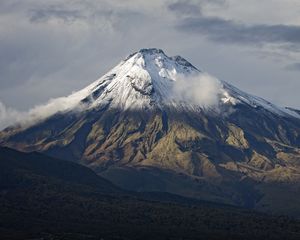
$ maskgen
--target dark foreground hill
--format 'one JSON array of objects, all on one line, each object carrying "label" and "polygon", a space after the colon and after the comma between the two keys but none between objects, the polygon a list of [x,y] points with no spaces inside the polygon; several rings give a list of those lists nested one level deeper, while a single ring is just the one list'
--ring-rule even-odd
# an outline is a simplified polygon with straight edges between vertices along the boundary
[{"label": "dark foreground hill", "polygon": [[[144,196],[122,191],[103,179],[87,168],[73,163],[50,158],[37,153],[26,154],[5,148],[0,148],[0,239],[153,239],[300,239],[300,221],[284,217],[276,217],[224,205],[209,204],[204,202],[184,203],[182,197],[179,204],[175,196],[169,195],[164,200],[164,194],[153,194],[149,193]],[[152,199],[162,199],[160,201]]]}]

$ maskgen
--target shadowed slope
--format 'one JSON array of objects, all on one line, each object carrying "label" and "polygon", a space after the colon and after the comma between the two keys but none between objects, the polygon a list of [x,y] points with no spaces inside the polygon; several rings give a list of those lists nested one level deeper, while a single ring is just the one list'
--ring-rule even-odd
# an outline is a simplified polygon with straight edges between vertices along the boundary
[{"label": "shadowed slope", "polygon": [[[130,193],[122,194],[121,191],[96,175],[90,170],[77,164],[50,158],[37,153],[27,154],[0,147],[0,239],[7,239],[85,239],[209,239],[267,239],[299,239],[300,222],[286,217],[275,217],[248,211],[223,205],[219,206],[214,204],[188,201],[184,203],[184,199],[175,196],[156,193],[148,193],[143,195]],[[177,199],[181,204],[176,203]]]}]

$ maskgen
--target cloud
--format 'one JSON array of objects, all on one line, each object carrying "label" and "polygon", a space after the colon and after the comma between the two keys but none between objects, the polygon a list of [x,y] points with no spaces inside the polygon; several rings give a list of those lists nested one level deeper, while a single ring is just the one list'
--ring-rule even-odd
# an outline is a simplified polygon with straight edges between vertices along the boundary
[{"label": "cloud", "polygon": [[176,79],[174,86],[173,91],[177,98],[194,104],[206,108],[217,106],[219,102],[219,98],[222,93],[223,89],[222,84],[219,80],[212,76],[206,73],[200,73],[193,76],[180,75]]},{"label": "cloud", "polygon": [[[245,23],[219,17],[207,16],[200,10],[201,8],[198,3],[190,1],[179,1],[174,4],[169,4],[168,9],[175,14],[181,13],[181,18],[176,19],[178,20],[176,27],[180,31],[197,34],[204,36],[218,43],[227,44],[252,45],[275,44],[288,50],[295,51],[295,48],[300,49],[300,26],[295,25],[273,24],[275,25],[261,24],[245,24]],[[216,3],[224,3],[224,1],[213,1]]]},{"label": "cloud", "polygon": [[18,111],[12,108],[6,107],[0,100],[0,130],[6,127],[16,125],[20,125],[24,127],[28,127],[60,112],[70,111],[75,112],[83,110],[86,106],[82,103],[81,105],[82,96],[81,91],[74,94],[72,94],[66,97],[62,97],[54,99],[50,99],[47,103],[40,105],[35,106],[27,111]]},{"label": "cloud", "polygon": [[175,13],[179,16],[198,16],[202,15],[202,8],[211,5],[215,5],[224,7],[227,3],[227,1],[225,0],[179,0],[168,4],[167,7],[169,10]]},{"label": "cloud", "polygon": [[271,43],[286,44],[300,44],[300,26],[278,25],[247,25],[229,20],[225,20],[220,18],[212,17],[201,17],[197,18],[187,18],[185,19],[177,25],[177,28],[183,31],[204,34],[212,40],[223,43],[238,44],[247,44],[254,45]]},{"label": "cloud", "polygon": [[22,121],[24,114],[25,113],[19,112],[11,108],[6,107],[4,104],[5,103],[0,102],[0,130],[1,130],[10,125],[12,125],[20,121]]},{"label": "cloud", "polygon": [[131,9],[116,5],[112,4],[107,1],[102,1],[101,3],[89,0],[84,2],[76,1],[68,1],[64,4],[60,2],[59,4],[46,4],[42,6],[38,5],[33,8],[28,9],[29,21],[32,23],[44,23],[57,22],[67,24],[84,24],[88,27],[94,27],[99,30],[112,31],[121,31],[123,24],[127,22],[130,18],[135,17],[143,18],[143,14],[141,12],[135,11]]},{"label": "cloud", "polygon": [[300,63],[296,62],[298,63],[293,63],[286,66],[285,69],[289,70],[290,71],[300,71]]},{"label": "cloud", "polygon": [[198,5],[194,4],[187,0],[183,1],[177,1],[173,3],[171,3],[167,6],[170,11],[172,11],[177,14],[182,16],[182,15],[186,16],[195,15],[200,15],[201,13],[201,7],[198,3]]},{"label": "cloud", "polygon": [[53,6],[48,7],[50,8],[31,10],[31,14],[30,21],[33,22],[43,22],[48,21],[51,19],[60,19],[64,21],[65,22],[73,22],[78,19],[84,19],[84,17],[81,13],[81,12],[77,10],[73,10],[63,9],[57,8]]}]

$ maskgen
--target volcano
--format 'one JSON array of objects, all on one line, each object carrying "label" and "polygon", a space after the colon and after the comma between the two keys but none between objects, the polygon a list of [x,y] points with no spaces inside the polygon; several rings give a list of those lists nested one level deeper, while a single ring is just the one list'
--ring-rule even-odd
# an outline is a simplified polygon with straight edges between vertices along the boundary
[{"label": "volcano", "polygon": [[85,88],[66,97],[52,100],[50,104],[41,107],[21,123],[7,128],[0,133],[0,145],[27,152],[37,151],[53,157],[76,162],[87,166],[103,177],[123,188],[136,191],[161,191],[204,200],[248,207],[278,213],[289,213],[300,217],[300,208],[298,201],[300,194],[300,112],[294,109],[279,107],[263,99],[244,92],[227,83],[201,71],[180,56],[168,57],[161,49],[143,49],[130,55],[102,77]]}]

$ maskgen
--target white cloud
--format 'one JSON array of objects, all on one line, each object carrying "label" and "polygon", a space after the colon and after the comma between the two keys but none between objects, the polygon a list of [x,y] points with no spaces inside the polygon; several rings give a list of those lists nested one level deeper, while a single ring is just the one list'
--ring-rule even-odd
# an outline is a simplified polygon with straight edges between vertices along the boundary
[{"label": "white cloud", "polygon": [[210,107],[218,104],[220,94],[222,94],[222,84],[219,80],[212,76],[205,73],[201,73],[194,76],[190,76],[188,77],[184,76],[180,76],[177,78],[173,89],[178,98],[181,98],[194,104],[199,105],[205,107]]},{"label": "white cloud", "polygon": [[6,127],[14,124],[20,121],[22,121],[24,115],[26,115],[25,113],[17,111],[11,108],[6,107],[4,104],[5,103],[0,102],[0,130],[4,129]]},{"label": "white cloud", "polygon": [[32,108],[27,111],[19,111],[9,107],[5,106],[5,104],[0,101],[0,130],[4,129],[5,127],[12,126],[17,124],[28,127],[55,114],[59,112],[70,111],[78,111],[84,109],[84,104],[80,104],[82,97],[81,92],[65,97],[55,98],[57,99],[50,99],[46,104],[38,105]]}]

